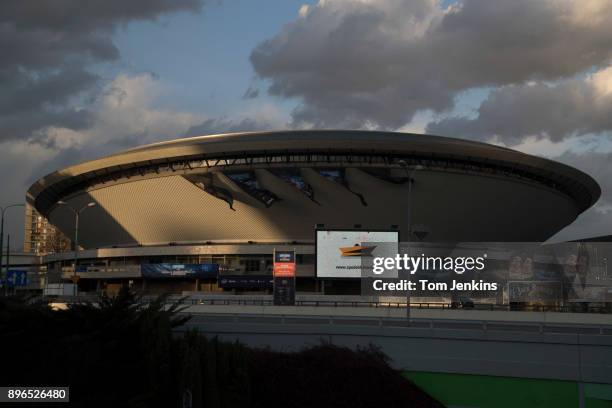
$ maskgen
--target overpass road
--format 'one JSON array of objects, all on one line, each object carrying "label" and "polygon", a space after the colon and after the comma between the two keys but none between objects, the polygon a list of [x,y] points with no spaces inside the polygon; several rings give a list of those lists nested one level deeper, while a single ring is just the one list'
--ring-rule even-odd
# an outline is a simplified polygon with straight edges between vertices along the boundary
[{"label": "overpass road", "polygon": [[323,308],[259,306],[221,306],[198,305],[185,308],[183,312],[192,315],[191,320],[177,331],[196,329],[204,334],[231,341],[238,340],[253,347],[265,347],[281,351],[295,351],[307,346],[324,342],[352,348],[375,345],[388,355],[396,368],[406,370],[565,380],[593,383],[612,384],[612,320],[610,315],[556,313],[416,310],[410,323],[400,316],[401,310],[352,308]]}]

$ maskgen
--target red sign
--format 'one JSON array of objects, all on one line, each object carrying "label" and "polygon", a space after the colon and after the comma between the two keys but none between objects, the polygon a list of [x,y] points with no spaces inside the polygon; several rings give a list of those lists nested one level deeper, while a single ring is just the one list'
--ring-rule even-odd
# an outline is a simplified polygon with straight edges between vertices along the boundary
[{"label": "red sign", "polygon": [[276,251],[275,249],[274,258],[273,277],[295,277],[296,270],[295,259],[295,251]]}]

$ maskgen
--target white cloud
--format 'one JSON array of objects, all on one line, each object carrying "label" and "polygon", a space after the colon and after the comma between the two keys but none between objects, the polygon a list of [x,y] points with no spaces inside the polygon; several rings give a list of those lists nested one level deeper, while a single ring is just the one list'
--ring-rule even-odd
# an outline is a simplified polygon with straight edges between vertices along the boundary
[{"label": "white cloud", "polygon": [[[535,136],[529,136],[524,138],[521,143],[510,147],[514,149],[526,153],[553,159],[557,157],[561,156],[565,153],[582,154],[590,152],[608,153],[612,152],[612,135],[602,134],[591,134],[583,136],[576,136],[563,140],[559,142],[555,142],[549,139]],[[509,147],[500,142],[496,144]]]},{"label": "white cloud", "polygon": [[465,0],[445,8],[438,0],[322,0],[311,6],[302,8],[297,18],[252,51],[251,61],[258,76],[272,83],[268,93],[288,98],[297,98],[300,102],[293,114],[293,125],[300,127],[309,124],[318,127],[372,127],[396,129],[410,122],[417,112],[428,109],[441,114],[454,108],[456,95],[470,89],[530,83],[535,85],[578,75],[607,65],[612,57],[612,0],[587,0],[583,1],[559,0]]},{"label": "white cloud", "polygon": [[427,124],[430,123],[434,115],[432,111],[420,111],[415,114],[410,122],[396,130],[400,132],[417,133],[425,133]]},{"label": "white cloud", "polygon": [[157,108],[155,105],[163,98],[172,97],[162,83],[149,74],[142,74],[134,76],[120,75],[106,87],[105,91],[94,106],[95,118],[94,125],[82,133],[84,138],[88,139],[90,143],[101,144],[110,139],[122,139],[127,136],[138,135],[142,144],[165,139],[174,138],[195,123],[202,120],[202,115],[188,112],[183,112]]},{"label": "white cloud", "polygon": [[50,127],[38,133],[35,139],[42,143],[52,145],[59,151],[69,149],[89,150],[93,151],[92,147],[103,147],[98,155],[112,153],[104,148],[105,145],[130,147],[137,144],[144,144],[164,139],[175,138],[191,126],[203,120],[203,115],[155,107],[162,99],[174,97],[168,88],[161,82],[150,74],[128,75],[121,74],[105,86],[100,95],[89,108],[93,115],[91,127],[81,130],[74,130],[67,128]]},{"label": "white cloud", "polygon": [[587,78],[587,82],[588,82],[592,85],[596,92],[596,95],[600,98],[608,98],[612,92],[612,66],[599,71],[592,75]]},{"label": "white cloud", "polygon": [[238,132],[261,131],[279,130],[288,128],[286,115],[274,105],[268,103],[258,104],[251,102],[243,109],[235,113],[229,117],[218,117],[208,118],[191,127],[185,132],[184,136],[194,136]]},{"label": "white cloud", "polygon": [[[264,130],[286,128],[287,116],[272,104],[248,101],[239,112],[228,118],[211,118],[199,113],[187,112],[160,107],[165,100],[176,98],[172,90],[160,80],[149,74],[130,75],[120,74],[106,85],[89,109],[92,113],[91,126],[81,130],[59,127],[49,127],[41,130],[28,140],[9,140],[0,143],[0,182],[3,186],[0,205],[24,202],[26,191],[34,180],[46,174],[80,162],[111,154],[131,147],[184,136],[190,129],[206,124],[213,125],[217,132],[237,130]],[[21,247],[23,240],[23,216],[18,212],[7,225],[15,245]],[[242,126],[246,129],[231,129]]]},{"label": "white cloud", "polygon": [[[120,75],[108,84],[90,108],[93,113],[91,127],[81,130],[58,127],[51,127],[41,130],[28,140],[10,140],[0,143],[0,182],[3,186],[0,205],[17,202],[24,202],[26,190],[35,179],[48,173],[78,162],[92,159],[131,147],[164,139],[177,138],[193,125],[202,121],[203,115],[160,108],[155,106],[164,98],[172,96],[162,82],[148,74],[132,75]],[[19,221],[8,227],[20,247],[23,239],[23,217],[17,217]]]},{"label": "white cloud", "polygon": [[504,86],[492,90],[478,108],[476,116],[449,116],[430,123],[427,127],[427,131],[436,134],[463,137],[487,141],[496,135],[508,146],[519,145],[529,139],[549,139],[556,142],[576,137],[612,131],[612,66],[607,66],[589,75],[581,75],[567,79],[551,82],[541,82]]},{"label": "white cloud", "polygon": [[307,16],[308,13],[310,8],[309,5],[302,5],[299,10],[299,16],[303,18]]}]

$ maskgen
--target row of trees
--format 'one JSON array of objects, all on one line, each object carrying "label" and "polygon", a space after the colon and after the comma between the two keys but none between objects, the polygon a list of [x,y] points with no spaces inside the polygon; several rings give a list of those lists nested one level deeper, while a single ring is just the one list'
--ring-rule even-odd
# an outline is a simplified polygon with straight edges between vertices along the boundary
[{"label": "row of trees", "polygon": [[75,304],[64,310],[53,310],[42,302],[11,297],[0,298],[0,342],[3,354],[0,384],[11,386],[70,386],[70,405],[76,407],[322,407],[435,407],[441,405],[416,387],[388,364],[386,357],[373,347],[356,351],[325,344],[309,348],[297,353],[283,353],[260,349],[250,349],[239,343],[222,342],[215,338],[207,338],[193,331],[179,334],[174,329],[190,319],[174,306],[166,307],[164,296],[145,305],[129,290],[123,290],[114,298],[103,297],[95,304]]}]

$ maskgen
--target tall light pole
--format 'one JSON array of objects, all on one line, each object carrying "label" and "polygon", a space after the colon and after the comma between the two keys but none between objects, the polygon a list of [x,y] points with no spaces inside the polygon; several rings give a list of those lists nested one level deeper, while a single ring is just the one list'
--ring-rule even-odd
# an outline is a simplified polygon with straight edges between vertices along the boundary
[{"label": "tall light pole", "polygon": [[[25,206],[25,204],[13,204],[5,207],[0,207],[1,216],[0,219],[0,279],[3,275],[4,276],[2,272],[3,268],[3,263],[2,265],[3,257],[3,248],[4,242],[3,244],[4,230],[4,218],[6,210],[13,207]],[[8,269],[7,267],[7,271],[8,273]]]},{"label": "tall light pole", "polygon": [[[405,171],[408,178],[408,199],[409,199],[407,215],[408,223],[408,236],[410,241],[412,241],[412,191],[413,177],[415,172],[424,168],[422,165],[417,165],[411,168],[407,164],[403,159],[397,162]],[[411,291],[407,289],[406,299],[407,303],[406,312],[406,317],[409,323],[411,314],[410,311],[410,303]]]},{"label": "tall light pole", "polygon": [[[78,237],[79,219],[80,213],[87,209],[95,206],[97,204],[94,202],[90,202],[85,205],[78,210],[74,208],[64,201],[58,201],[56,204],[65,206],[73,212],[75,216],[75,221],[74,244],[74,262],[73,275],[74,293],[76,296],[76,278],[78,258]],[[60,279],[61,281],[61,274]]]},{"label": "tall light pole", "polygon": [[[7,239],[6,258],[6,268],[7,274],[6,272],[7,279],[6,279],[8,282],[8,277],[10,270],[10,234],[11,233],[7,234]],[[7,293],[7,289],[8,285],[5,285],[5,294]],[[14,284],[13,286],[13,294],[15,293]]]}]

